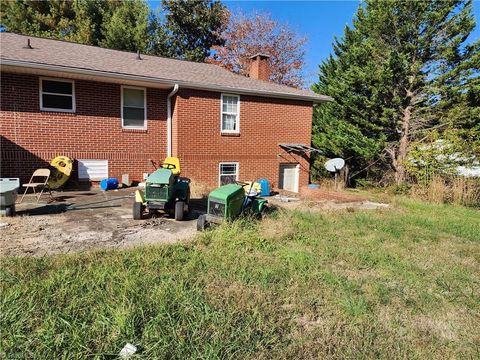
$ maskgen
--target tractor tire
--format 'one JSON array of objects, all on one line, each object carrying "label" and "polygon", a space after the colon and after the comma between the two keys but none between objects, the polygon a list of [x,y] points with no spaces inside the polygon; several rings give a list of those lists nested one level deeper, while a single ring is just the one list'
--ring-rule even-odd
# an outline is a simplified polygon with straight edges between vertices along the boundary
[{"label": "tractor tire", "polygon": [[144,205],[140,202],[134,202],[133,207],[133,219],[137,220],[141,220],[143,217]]},{"label": "tractor tire", "polygon": [[208,228],[209,224],[206,219],[207,217],[207,215],[205,214],[203,214],[199,216],[197,220],[197,231],[203,231]]},{"label": "tractor tire", "polygon": [[268,214],[270,210],[268,206],[266,205],[264,205],[259,213],[256,214],[257,221],[258,220],[262,220]]},{"label": "tractor tire", "polygon": [[10,217],[11,217],[15,216],[15,207],[13,204],[12,206],[6,207],[5,210],[5,216]]},{"label": "tractor tire", "polygon": [[185,203],[187,207],[186,214],[189,215],[191,214],[190,197],[190,189],[188,189],[187,196],[185,202]]},{"label": "tractor tire", "polygon": [[183,201],[177,201],[175,204],[175,210],[174,217],[176,221],[179,221],[183,220],[184,214],[184,206],[185,206]]}]

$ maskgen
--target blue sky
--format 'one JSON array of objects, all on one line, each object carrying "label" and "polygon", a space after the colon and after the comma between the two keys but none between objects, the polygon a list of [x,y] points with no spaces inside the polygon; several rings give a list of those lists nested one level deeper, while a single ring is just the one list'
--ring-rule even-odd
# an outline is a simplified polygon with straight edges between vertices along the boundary
[{"label": "blue sky", "polygon": [[335,36],[341,36],[345,25],[350,23],[357,9],[359,2],[355,1],[224,1],[231,11],[235,12],[240,10],[246,13],[254,11],[266,12],[270,13],[273,18],[287,24],[295,31],[302,36],[306,36],[308,40],[306,47],[306,65],[304,73],[307,85],[316,80],[318,72],[318,66],[330,53],[332,49],[332,42]]},{"label": "blue sky", "polygon": [[[317,80],[318,66],[332,51],[332,42],[335,36],[342,37],[344,25],[351,24],[352,16],[353,18],[360,1],[245,1],[234,1],[222,0],[232,12],[242,11],[248,14],[253,11],[268,12],[275,19],[287,24],[299,34],[308,38],[306,50],[306,65],[305,72],[306,86]],[[474,11],[477,22],[480,22],[480,1],[474,1]],[[471,36],[472,40],[480,38],[480,27],[477,23],[477,28]],[[155,7],[154,1],[149,2]]]}]

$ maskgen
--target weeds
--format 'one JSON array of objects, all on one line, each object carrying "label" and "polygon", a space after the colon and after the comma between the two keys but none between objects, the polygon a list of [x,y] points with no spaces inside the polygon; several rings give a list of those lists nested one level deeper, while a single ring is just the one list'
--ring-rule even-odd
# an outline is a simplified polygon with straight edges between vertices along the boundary
[{"label": "weeds", "polygon": [[411,196],[438,204],[443,203],[450,203],[467,206],[480,207],[480,179],[476,178],[469,178],[462,176],[458,176],[447,178],[436,176],[427,184],[418,184],[411,187],[410,192]]}]

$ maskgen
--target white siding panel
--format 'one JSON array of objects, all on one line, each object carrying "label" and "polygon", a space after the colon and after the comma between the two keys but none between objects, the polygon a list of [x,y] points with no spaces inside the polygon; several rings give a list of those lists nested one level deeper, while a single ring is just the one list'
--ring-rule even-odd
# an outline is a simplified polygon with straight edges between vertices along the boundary
[{"label": "white siding panel", "polygon": [[84,180],[100,180],[108,178],[108,160],[95,160],[85,159],[83,160],[78,160],[78,175],[79,179]]}]

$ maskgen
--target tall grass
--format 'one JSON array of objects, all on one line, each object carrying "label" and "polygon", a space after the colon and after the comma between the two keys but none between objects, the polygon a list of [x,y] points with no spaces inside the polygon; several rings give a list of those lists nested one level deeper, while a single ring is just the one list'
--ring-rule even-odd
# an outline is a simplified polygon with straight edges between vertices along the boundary
[{"label": "tall grass", "polygon": [[2,358],[55,359],[114,358],[127,341],[139,347],[136,358],[151,359],[194,358],[223,359],[278,359],[453,358],[477,358],[479,353],[480,287],[479,214],[477,210],[448,205],[436,205],[401,199],[393,204],[394,209],[368,212],[339,212],[326,214],[311,212],[277,212],[261,223],[245,220],[227,224],[199,235],[194,241],[182,244],[39,258],[3,258],[1,266],[0,318]]},{"label": "tall grass", "polygon": [[414,197],[426,200],[435,203],[453,203],[453,204],[469,206],[480,207],[480,179],[476,178],[469,178],[462,176],[447,177],[435,176],[427,183],[413,185],[410,189],[410,194]]}]

